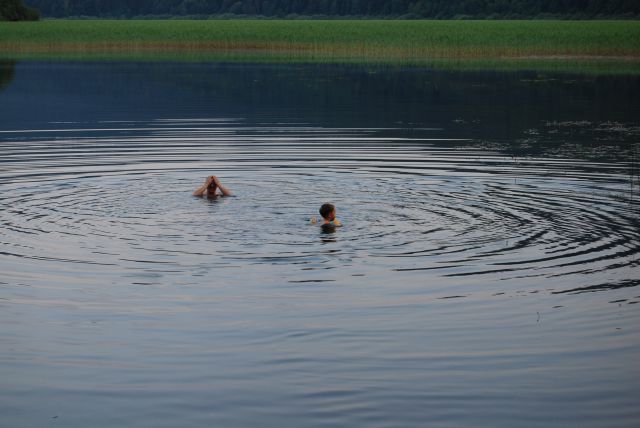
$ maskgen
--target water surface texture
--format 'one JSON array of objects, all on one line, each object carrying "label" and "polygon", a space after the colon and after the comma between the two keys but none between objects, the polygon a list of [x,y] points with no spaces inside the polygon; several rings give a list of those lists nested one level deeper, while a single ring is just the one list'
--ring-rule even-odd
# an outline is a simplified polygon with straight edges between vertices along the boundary
[{"label": "water surface texture", "polygon": [[[0,409],[5,426],[130,427],[360,426],[364,427],[481,426],[633,427],[640,421],[640,198],[638,172],[640,125],[640,80],[636,77],[590,77],[525,73],[462,73],[409,69],[315,66],[142,63],[3,63],[0,67]],[[322,202],[335,202],[343,227],[328,232],[308,223]],[[208,201],[190,194],[212,172],[236,194]]]}]

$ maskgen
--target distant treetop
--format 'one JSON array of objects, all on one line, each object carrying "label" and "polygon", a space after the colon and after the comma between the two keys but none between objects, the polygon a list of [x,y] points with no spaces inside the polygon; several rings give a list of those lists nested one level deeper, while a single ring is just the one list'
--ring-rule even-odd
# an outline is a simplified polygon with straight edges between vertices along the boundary
[{"label": "distant treetop", "polygon": [[38,11],[30,7],[25,6],[21,0],[0,0],[0,21],[6,20],[11,21],[34,20],[39,20],[39,15]]},{"label": "distant treetop", "polygon": [[[472,18],[476,19],[561,18],[586,19],[601,18],[640,18],[640,1],[636,0],[433,0],[135,0],[25,0],[29,5],[39,9],[44,17],[92,17],[115,18],[148,17],[166,18],[178,16],[187,17],[267,17],[290,18],[302,17],[317,18],[349,17],[396,18],[413,19],[426,18],[431,19]],[[11,4],[20,4],[21,0],[0,0],[3,9],[11,9]]]}]

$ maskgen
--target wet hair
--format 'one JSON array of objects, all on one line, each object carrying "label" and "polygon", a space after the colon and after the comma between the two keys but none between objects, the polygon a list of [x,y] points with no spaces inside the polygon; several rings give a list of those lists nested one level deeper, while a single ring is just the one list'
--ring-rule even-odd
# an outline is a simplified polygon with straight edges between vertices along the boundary
[{"label": "wet hair", "polygon": [[334,211],[335,211],[335,207],[334,205],[329,203],[325,203],[320,207],[319,212],[322,217],[326,219],[328,219],[329,215]]}]

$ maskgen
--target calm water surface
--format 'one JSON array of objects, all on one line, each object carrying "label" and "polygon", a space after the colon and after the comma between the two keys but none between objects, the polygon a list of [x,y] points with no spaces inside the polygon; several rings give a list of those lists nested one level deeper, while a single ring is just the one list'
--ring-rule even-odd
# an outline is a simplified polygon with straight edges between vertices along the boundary
[{"label": "calm water surface", "polygon": [[[521,73],[467,73],[361,67],[144,63],[18,63],[0,62],[0,409],[4,426],[131,427],[360,426],[364,427],[483,426],[636,427],[640,419],[640,201],[638,170],[640,126],[639,77],[594,77]],[[307,221],[326,200],[335,203],[344,226],[328,234]],[[237,196],[208,200],[191,197],[191,192],[214,172]]]}]

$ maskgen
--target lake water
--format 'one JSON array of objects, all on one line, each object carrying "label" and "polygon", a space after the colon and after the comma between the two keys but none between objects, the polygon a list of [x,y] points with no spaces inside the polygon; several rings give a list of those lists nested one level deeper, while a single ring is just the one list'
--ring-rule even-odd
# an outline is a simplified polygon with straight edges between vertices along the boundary
[{"label": "lake water", "polygon": [[[451,72],[404,68],[238,64],[5,62],[0,64],[0,408],[3,426],[128,427],[329,427],[500,427],[636,427],[640,420],[640,145],[640,77],[536,74],[532,72]],[[213,172],[236,196],[206,201],[190,194]],[[328,232],[308,223],[323,202],[333,202],[344,226]]]}]

